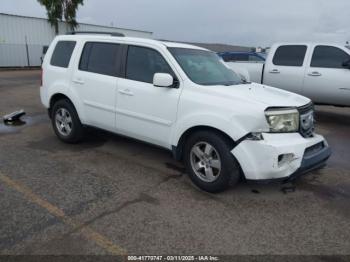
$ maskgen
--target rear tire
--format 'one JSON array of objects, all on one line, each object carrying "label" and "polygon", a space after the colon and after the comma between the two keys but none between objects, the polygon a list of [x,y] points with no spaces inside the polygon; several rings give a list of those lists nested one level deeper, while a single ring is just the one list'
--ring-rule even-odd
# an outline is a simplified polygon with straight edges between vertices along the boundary
[{"label": "rear tire", "polygon": [[83,138],[84,133],[83,126],[80,121],[79,117],[73,104],[67,99],[63,99],[56,102],[55,103],[52,108],[51,117],[52,125],[56,135],[62,141],[66,143],[76,143],[80,142]]},{"label": "rear tire", "polygon": [[189,137],[186,142],[184,150],[184,163],[190,178],[193,182],[196,185],[203,190],[208,192],[215,193],[223,191],[229,187],[237,184],[240,178],[240,169],[238,163],[230,151],[232,150],[230,141],[220,134],[210,131],[199,131]]}]

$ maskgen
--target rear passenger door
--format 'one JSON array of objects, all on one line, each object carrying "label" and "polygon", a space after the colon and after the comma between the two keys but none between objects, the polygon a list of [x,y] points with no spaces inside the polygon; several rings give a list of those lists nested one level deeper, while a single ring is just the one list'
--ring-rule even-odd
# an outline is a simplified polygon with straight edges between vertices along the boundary
[{"label": "rear passenger door", "polygon": [[170,147],[171,128],[176,120],[177,107],[181,89],[168,87],[157,87],[153,85],[153,78],[155,73],[168,73],[176,78],[176,75],[163,55],[156,50],[149,47],[129,45],[125,51],[125,67],[124,78],[118,79],[117,110],[116,123],[118,132],[147,142],[165,147]]},{"label": "rear passenger door", "polygon": [[277,48],[272,59],[268,60],[265,67],[264,78],[264,83],[271,86],[283,89],[289,91],[301,94],[302,93],[304,73],[305,70],[304,63],[306,55],[307,47],[306,45],[282,45]]},{"label": "rear passenger door", "polygon": [[87,124],[115,132],[115,109],[116,101],[117,79],[120,67],[120,45],[116,43],[96,42],[86,42],[83,48],[81,58],[72,78],[72,84],[82,102],[86,124]]},{"label": "rear passenger door", "polygon": [[350,61],[350,57],[349,53],[339,47],[320,45],[314,47],[313,53],[305,74],[304,89],[304,95],[319,103],[333,104],[338,105],[350,105],[350,70],[342,66],[344,62]]}]

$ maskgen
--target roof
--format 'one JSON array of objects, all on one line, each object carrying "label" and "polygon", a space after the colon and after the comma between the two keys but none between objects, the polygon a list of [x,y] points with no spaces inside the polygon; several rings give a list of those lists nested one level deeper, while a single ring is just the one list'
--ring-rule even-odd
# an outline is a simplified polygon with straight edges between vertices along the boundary
[{"label": "roof", "polygon": [[345,43],[335,42],[276,42],[278,43],[274,43],[273,46],[280,45],[318,45],[339,46],[343,47],[347,45]]},{"label": "roof", "polygon": [[197,46],[186,44],[173,42],[161,41],[152,39],[137,37],[112,36],[107,33],[105,34],[92,34],[85,33],[83,34],[75,34],[73,35],[69,34],[56,36],[60,39],[65,39],[74,40],[78,39],[87,40],[118,40],[118,42],[132,43],[149,44],[160,47],[169,47],[184,48],[193,49],[208,50]]}]

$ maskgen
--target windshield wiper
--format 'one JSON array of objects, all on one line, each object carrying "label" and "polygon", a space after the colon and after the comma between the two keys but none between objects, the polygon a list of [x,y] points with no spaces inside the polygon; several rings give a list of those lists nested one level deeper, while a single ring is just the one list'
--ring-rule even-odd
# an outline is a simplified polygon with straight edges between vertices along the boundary
[{"label": "windshield wiper", "polygon": [[220,85],[229,86],[237,85],[241,83],[238,82],[232,81],[228,82],[224,82],[220,83]]},{"label": "windshield wiper", "polygon": [[230,86],[242,84],[250,84],[252,83],[245,80],[241,81],[243,82],[231,82],[223,83],[222,85],[226,86]]}]

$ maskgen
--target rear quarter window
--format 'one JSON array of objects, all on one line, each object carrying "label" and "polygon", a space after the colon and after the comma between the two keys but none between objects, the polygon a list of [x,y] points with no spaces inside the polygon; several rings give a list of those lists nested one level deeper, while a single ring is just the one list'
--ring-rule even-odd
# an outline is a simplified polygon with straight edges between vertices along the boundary
[{"label": "rear quarter window", "polygon": [[50,63],[53,67],[54,66],[66,68],[68,67],[71,57],[75,47],[76,43],[75,41],[58,41],[53,52]]},{"label": "rear quarter window", "polygon": [[274,65],[283,66],[290,66],[301,67],[303,64],[307,48],[307,46],[301,45],[285,45],[287,46],[282,46],[278,47],[276,51],[273,59],[273,63]]}]

